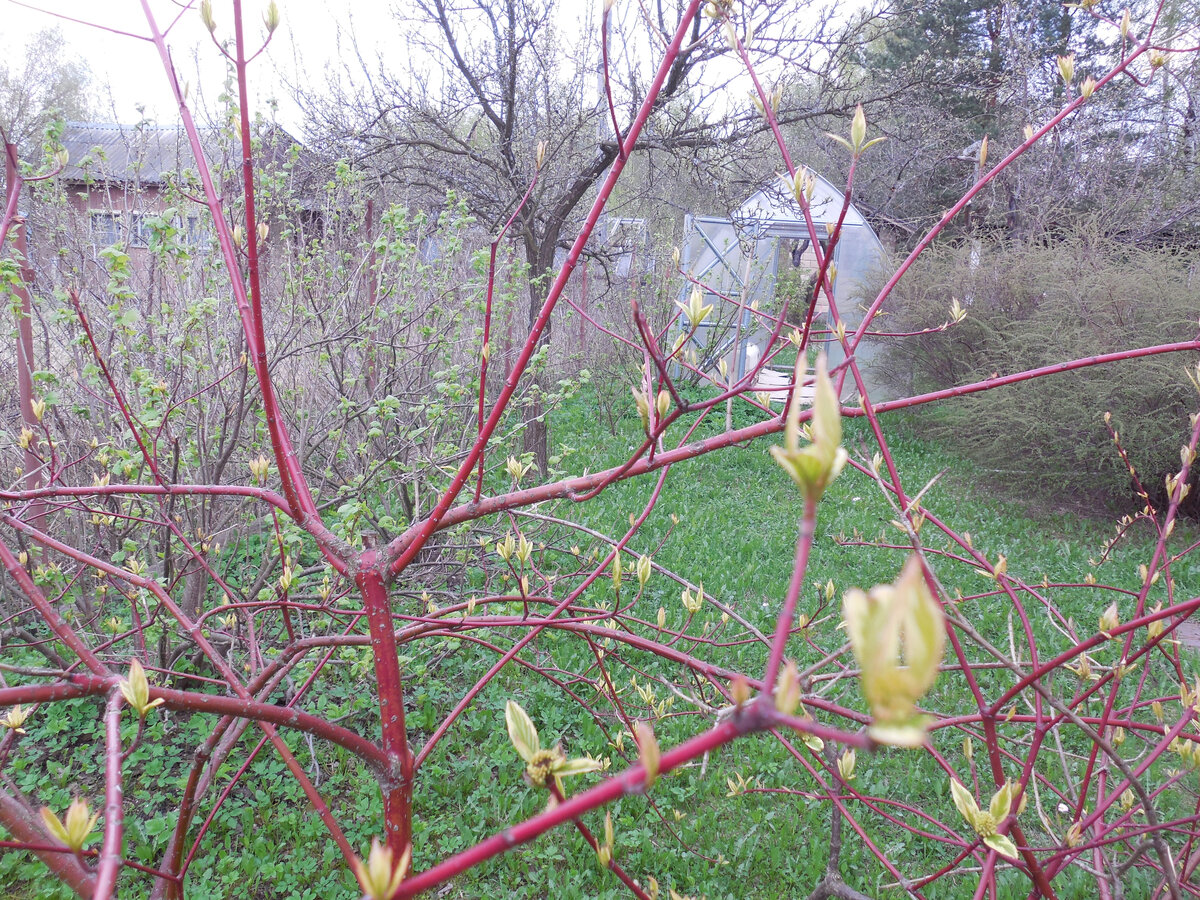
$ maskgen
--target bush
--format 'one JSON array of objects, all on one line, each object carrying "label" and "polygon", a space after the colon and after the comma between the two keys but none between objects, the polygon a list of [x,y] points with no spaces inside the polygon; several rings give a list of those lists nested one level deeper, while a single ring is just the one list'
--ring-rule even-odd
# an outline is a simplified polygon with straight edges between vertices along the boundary
[{"label": "bush", "polygon": [[[62,247],[32,284],[15,256],[0,256],[0,297],[18,311],[20,353],[6,366],[21,402],[0,439],[0,463],[21,480],[0,490],[0,886],[11,896],[63,896],[407,898],[419,895],[610,897],[624,885],[634,896],[862,896],[841,873],[875,896],[992,896],[1177,896],[1195,868],[1198,678],[1176,641],[1200,607],[1200,542],[1176,521],[1181,490],[1122,529],[1093,563],[1073,522],[1069,541],[1050,540],[1017,515],[946,492],[936,473],[954,465],[923,441],[890,441],[870,402],[840,407],[847,376],[867,395],[853,335],[828,307],[845,362],[796,387],[787,417],[750,408],[749,378],[724,392],[680,388],[670,374],[688,339],[665,353],[670,322],[588,323],[642,361],[634,384],[586,388],[628,397],[606,427],[567,377],[550,393],[552,319],[630,154],[616,153],[598,190],[532,323],[511,316],[515,285],[457,203],[431,218],[382,205],[378,230],[356,199],[370,184],[348,164],[335,164],[318,233],[287,235],[288,200],[267,166],[235,192],[203,178],[213,237],[191,249],[164,209],[144,249],[119,241],[101,249],[61,195]],[[659,142],[666,83],[689,84],[682,58],[719,34],[752,66],[731,8],[693,0],[623,134],[626,149]],[[1048,259],[1028,275],[995,269],[1031,293],[1011,308],[1005,368],[1079,353],[1079,325],[1017,329],[1061,282]],[[514,448],[559,397],[571,442],[541,470]],[[210,2],[196,11],[233,59],[239,97],[248,91],[246,29],[215,23]],[[470,103],[440,132],[475,155],[490,127]],[[1077,317],[1101,335],[1127,326],[1100,313],[1149,283],[1144,274]],[[875,141],[860,106],[841,143],[852,170]],[[526,195],[564,159],[552,140],[528,156]],[[228,111],[243,159],[262,157],[245,103]],[[1012,421],[1044,420],[1039,371],[1018,374],[1033,399]],[[959,330],[984,346],[1003,330],[976,315]],[[168,69],[171,51],[147,4],[147,26]],[[16,176],[0,234],[19,227]],[[756,100],[776,136],[778,92]],[[805,175],[788,162],[794,195],[805,213]],[[778,335],[803,360],[814,335]],[[697,302],[683,311],[694,333],[712,310]],[[1198,421],[1183,452],[1182,478],[1200,446]],[[1152,27],[1110,77],[1150,49]],[[1159,325],[1192,339],[1197,328],[1187,317]],[[988,307],[978,267],[969,306]],[[202,171],[207,153],[193,130],[191,156]],[[191,118],[182,86],[170,71],[182,115]],[[279,17],[273,2],[264,16],[267,40]],[[528,5],[509,0],[510,22]]]},{"label": "bush", "polygon": [[[1194,253],[1136,248],[1093,235],[1078,235],[1037,245],[985,244],[972,266],[970,245],[937,248],[924,256],[895,292],[889,332],[915,332],[942,327],[954,297],[962,304],[967,317],[950,327],[891,342],[884,360],[888,375],[907,393],[943,390],[1046,365],[1174,341],[1194,330],[1200,287],[1194,277],[1197,257]],[[987,471],[1012,484],[1047,491],[1060,498],[1084,496],[1142,504],[1104,420],[1106,412],[1145,488],[1156,500],[1164,494],[1164,476],[1179,469],[1178,443],[1195,399],[1179,358],[1160,355],[1078,370],[980,393],[925,408],[920,421],[933,437],[965,452]]]}]

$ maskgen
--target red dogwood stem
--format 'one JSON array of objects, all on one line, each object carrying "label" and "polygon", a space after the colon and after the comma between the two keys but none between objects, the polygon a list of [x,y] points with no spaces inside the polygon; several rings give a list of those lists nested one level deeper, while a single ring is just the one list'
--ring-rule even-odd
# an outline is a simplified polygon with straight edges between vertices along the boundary
[{"label": "red dogwood stem", "polygon": [[123,804],[122,773],[122,746],[120,730],[120,718],[124,701],[120,690],[112,688],[106,704],[105,717],[105,773],[104,834],[96,875],[95,900],[106,900],[111,896],[116,896],[116,881],[122,864]]},{"label": "red dogwood stem", "polygon": [[[505,830],[403,882],[395,900],[414,896],[466,871],[482,862],[539,836],[547,831],[628,794],[640,793],[645,790],[646,773],[644,767],[639,764],[612,778],[559,804],[552,809]],[[660,776],[732,740],[747,730],[747,726],[732,716],[712,729],[661,755],[659,771]]]},{"label": "red dogwood stem", "polygon": [[355,579],[361,593],[367,613],[376,675],[384,753],[387,763],[387,774],[383,783],[384,817],[387,844],[397,858],[411,842],[411,802],[414,765],[413,756],[408,744],[405,723],[404,698],[390,605],[382,574],[378,568],[379,558],[375,549],[363,553],[360,570]]}]

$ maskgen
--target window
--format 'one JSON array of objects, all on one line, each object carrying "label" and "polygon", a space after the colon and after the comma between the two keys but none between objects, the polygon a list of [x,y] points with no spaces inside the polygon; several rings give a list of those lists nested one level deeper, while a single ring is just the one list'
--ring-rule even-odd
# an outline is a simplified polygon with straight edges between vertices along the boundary
[{"label": "window", "polygon": [[118,243],[124,243],[131,247],[143,248],[148,247],[149,231],[145,224],[148,217],[141,213],[103,212],[92,212],[91,217],[91,225],[93,237],[97,245],[107,246]]},{"label": "window", "polygon": [[[148,248],[152,234],[149,224],[156,216],[143,212],[90,212],[92,237],[96,245],[101,247],[121,243],[133,248]],[[190,216],[185,219],[177,218],[172,223],[179,233],[176,238],[180,243],[193,246],[204,243],[209,238],[209,231],[205,219],[199,216]]]},{"label": "window", "polygon": [[151,233],[146,223],[150,216],[139,213],[133,213],[128,216],[128,238],[130,246],[144,248],[148,246]]},{"label": "window", "polygon": [[92,213],[90,217],[92,234],[95,241],[98,245],[108,246],[117,243],[122,240],[121,229],[121,217],[119,213]]},{"label": "window", "polygon": [[186,220],[184,227],[184,242],[189,245],[194,246],[204,243],[209,238],[209,231],[206,225],[205,220],[197,216],[189,216]]}]

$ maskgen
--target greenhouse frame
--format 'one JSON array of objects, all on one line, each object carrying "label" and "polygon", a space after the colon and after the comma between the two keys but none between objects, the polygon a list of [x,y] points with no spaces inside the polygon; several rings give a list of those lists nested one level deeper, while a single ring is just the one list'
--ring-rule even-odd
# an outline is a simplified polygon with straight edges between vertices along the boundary
[{"label": "greenhouse frame", "polygon": [[[802,323],[816,275],[817,262],[803,214],[793,196],[789,179],[782,175],[748,198],[727,218],[687,215],[680,264],[691,278],[683,284],[680,300],[686,303],[697,282],[704,287],[704,304],[713,304],[713,312],[690,339],[689,354],[698,368],[719,383],[727,382],[721,371],[723,361],[733,384],[755,369],[765,350],[784,299],[789,300],[788,323],[780,339]],[[859,327],[873,289],[886,273],[887,256],[880,239],[860,210],[851,204],[846,208],[840,236],[833,248],[833,293],[837,309],[849,332]],[[810,208],[812,220],[822,247],[826,249],[844,205],[844,192],[817,174]],[[751,389],[769,394],[773,402],[783,402],[792,379],[791,365],[767,364],[759,373]],[[812,346],[827,349],[831,368],[845,359],[840,346],[829,338],[828,303],[822,296],[814,315]],[[880,349],[878,340],[863,340],[855,355],[873,398],[886,394],[885,386],[872,381],[872,360]],[[854,402],[857,392],[852,380],[847,380],[842,402]],[[686,335],[689,321],[681,316],[677,327]]]}]

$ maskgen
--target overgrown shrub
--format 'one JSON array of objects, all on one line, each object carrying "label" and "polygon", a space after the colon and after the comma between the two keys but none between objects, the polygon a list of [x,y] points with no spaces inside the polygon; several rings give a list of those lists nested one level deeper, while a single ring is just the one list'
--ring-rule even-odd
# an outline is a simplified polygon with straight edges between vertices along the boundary
[{"label": "overgrown shrub", "polygon": [[[1033,245],[985,243],[974,258],[970,244],[937,248],[925,256],[894,292],[888,332],[930,332],[892,341],[885,356],[886,373],[905,394],[940,390],[984,381],[1007,373],[1172,341],[1194,329],[1200,298],[1196,253],[1135,248],[1090,233]],[[920,421],[933,437],[963,450],[985,470],[1014,485],[1036,487],[1062,499],[1081,494],[1137,503],[1136,488],[1105,424],[1106,412],[1145,489],[1156,498],[1164,493],[1163,476],[1178,469],[1178,436],[1187,425],[1192,395],[1182,360],[1171,355],[1158,355],[1068,372],[925,407]],[[967,317],[941,331],[956,298]]]},{"label": "overgrown shrub", "polygon": [[[24,180],[10,149],[9,201],[0,223],[0,296],[17,314],[16,374],[19,414],[0,435],[0,462],[20,479],[0,489],[0,885],[10,897],[221,897],[612,896],[619,884],[640,900],[742,896],[877,897],[1181,897],[1194,892],[1199,684],[1184,625],[1200,611],[1200,543],[1176,515],[1200,442],[1200,417],[1168,444],[1184,448],[1171,496],[1125,521],[1094,562],[1076,541],[1059,541],[937,479],[953,463],[913,440],[893,442],[875,412],[923,405],[921,396],[875,405],[858,349],[891,287],[851,331],[834,301],[834,262],[812,222],[813,180],[791,160],[776,113],[782,93],[755,75],[754,21],[720,0],[644,21],[626,3],[637,48],[672,33],[646,89],[608,108],[621,144],[581,170],[540,247],[576,232],[530,321],[512,315],[502,238],[453,202],[435,213],[388,202],[349,164],[336,164],[321,226],[292,239],[279,182],[256,177],[249,69],[281,22],[273,1],[249,46],[241,6],[203,2],[195,13],[234,66],[243,193],[219,188],[151,3],[145,21],[187,127],[213,237],[191,255],[164,209],[144,249],[120,238],[88,258],[85,225],[59,197],[74,249],[30,277],[17,251]],[[572,429],[558,456],[513,452],[576,382],[555,372],[548,338],[626,162],[663,140],[670,86],[689,86],[689,58],[728,46],[754,78],[756,108],[777,141],[816,260],[830,331],[777,329],[762,358],[784,347],[803,361],[815,342],[836,341],[843,364],[815,358],[810,383],[793,383],[786,416],[755,406],[751,378],[713,391],[683,387],[671,374],[706,318],[721,319],[707,282],[677,313],[683,342],[646,306],[585,323],[641,365],[608,430],[586,402],[562,410]],[[1066,105],[985,173],[916,246],[911,261],[1020,155],[1126,74],[1152,82],[1180,37],[1154,20],[1120,29],[1145,34],[1106,75],[1076,83],[1073,57],[1057,60]],[[552,140],[532,149],[476,83],[439,132],[480,168],[488,135],[530,164],[500,168],[528,199],[542,174],[576,165]],[[509,48],[496,57],[478,15],[448,28],[446,3],[429,3],[446,38],[432,57],[464,59],[456,34],[483,33],[470,55],[518,74],[515,25],[539,5],[507,0]],[[1078,352],[1074,330],[1122,331],[1112,298],[1077,308],[1087,327],[1045,326],[1014,300],[1008,315],[1058,360]],[[876,140],[861,106],[838,142],[852,174]],[[1066,276],[1045,276],[1049,261],[1028,275],[997,267],[1005,282],[1039,287],[1021,302],[1036,309]],[[1200,343],[1188,314],[1174,344],[1138,348],[1136,355],[1194,357]],[[623,5],[605,4],[599,41],[606,98],[615,86],[604,49]],[[1042,422],[1039,369],[1021,372],[1031,403],[1016,420]],[[983,268],[974,266],[967,305],[985,311]],[[1011,337],[1004,368],[1041,358]],[[674,297],[703,273],[663,273]]]}]

